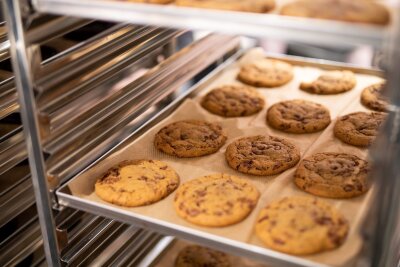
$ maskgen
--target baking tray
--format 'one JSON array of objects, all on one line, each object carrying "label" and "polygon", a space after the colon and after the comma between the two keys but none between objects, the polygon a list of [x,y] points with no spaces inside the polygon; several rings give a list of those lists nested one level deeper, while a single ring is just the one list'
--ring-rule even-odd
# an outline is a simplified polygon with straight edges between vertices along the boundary
[{"label": "baking tray", "polygon": [[[276,10],[285,3],[293,0],[276,0],[278,8],[271,12],[263,14],[182,7],[171,4],[163,5],[136,3],[124,0],[120,1],[112,0],[37,0],[33,1],[36,10],[40,12],[74,16],[111,21],[150,25],[197,30],[207,30],[218,32],[251,36],[273,38],[319,44],[332,45],[357,45],[366,44],[379,47],[383,45],[385,38],[391,27],[315,19],[311,19],[278,15]],[[397,12],[396,6],[388,6],[392,14],[392,26],[396,23]]]},{"label": "baking tray", "polygon": [[[287,266],[325,266],[332,264],[331,260],[335,257],[328,253],[304,258],[292,256],[264,248],[258,240],[253,237],[248,237],[252,240],[244,242],[213,233],[189,224],[184,225],[156,218],[153,214],[142,214],[130,208],[123,208],[103,202],[90,199],[82,195],[74,195],[72,191],[76,192],[76,185],[84,182],[88,187],[87,194],[93,194],[93,181],[86,180],[85,175],[96,169],[103,172],[109,168],[110,156],[121,153],[136,141],[147,137],[145,133],[154,127],[160,127],[159,123],[169,115],[174,116],[173,110],[190,105],[198,101],[196,97],[202,95],[211,85],[225,82],[224,75],[232,75],[231,71],[237,71],[237,60],[242,60],[253,53],[255,57],[266,56],[259,50],[250,50],[245,53],[241,52],[237,54],[210,74],[198,84],[179,96],[168,106],[160,111],[151,121],[133,133],[131,137],[126,140],[72,179],[56,192],[61,205],[72,207],[140,226],[144,228],[150,228],[166,234],[173,235],[222,250],[260,260],[271,265],[278,265],[283,263]],[[364,109],[358,101],[360,90],[369,84],[377,82],[382,74],[379,70],[368,69],[322,60],[313,60],[296,57],[266,55],[271,58],[278,58],[291,63],[305,73],[298,78],[304,79],[306,73],[310,72],[309,78],[316,75],[315,68],[326,69],[345,69],[354,71],[358,75],[370,77],[367,84],[359,84],[358,88],[342,95],[330,96],[306,95],[309,100],[317,99],[323,104],[333,97],[335,110],[331,110],[331,115],[335,117],[355,110]],[[296,141],[301,140],[302,158],[312,152],[317,152],[320,148],[339,147],[361,156],[366,156],[366,150],[356,148],[342,144],[332,136],[333,122],[329,127],[324,132],[308,135],[313,138],[307,145],[304,135],[292,135],[269,129],[271,134],[286,137]],[[260,203],[271,201],[271,197],[275,199],[285,195],[300,194],[293,186],[291,178],[295,168],[291,168],[275,179],[269,179],[265,182],[260,183],[268,193],[260,198]],[[266,107],[262,112],[256,115],[240,119],[241,125],[252,129],[249,133],[243,130],[246,136],[251,133],[253,128],[260,133],[267,128],[264,122]],[[363,218],[363,214],[355,218],[353,223],[358,227],[352,227],[351,235],[355,237],[355,245],[349,247],[353,250],[349,260],[341,262],[342,266],[351,266],[354,256],[358,253],[361,243],[358,231]],[[351,200],[329,200],[342,207],[344,202],[350,207],[357,208],[362,203],[371,201],[372,190],[365,196]],[[263,93],[267,94],[267,109],[274,102],[280,101],[279,97],[285,97],[285,93],[275,97],[271,96],[280,89],[266,89]],[[293,98],[293,93],[306,94],[298,89],[287,94],[286,98]],[[263,205],[259,204],[249,218],[256,216]],[[215,119],[224,122],[222,118],[213,115]],[[252,177],[252,181],[259,183],[258,179]],[[296,79],[290,83],[299,83]],[[242,176],[232,170],[235,175]],[[172,158],[172,162],[179,160]],[[233,141],[228,139],[227,144]],[[140,150],[135,152],[140,155]],[[190,169],[195,169],[194,164]],[[346,214],[348,219],[351,214]],[[170,211],[174,213],[172,206]],[[283,187],[281,181],[286,185]],[[343,245],[344,249],[349,249]]]}]

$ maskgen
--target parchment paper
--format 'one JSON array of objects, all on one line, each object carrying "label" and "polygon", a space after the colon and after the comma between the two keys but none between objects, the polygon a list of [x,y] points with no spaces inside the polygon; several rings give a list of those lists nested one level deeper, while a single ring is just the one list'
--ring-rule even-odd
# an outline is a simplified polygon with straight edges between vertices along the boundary
[{"label": "parchment paper", "polygon": [[[196,244],[186,241],[181,240],[177,240],[168,248],[167,248],[163,255],[157,260],[156,264],[153,265],[153,267],[174,267],[175,260],[181,250],[190,245],[194,245]],[[269,267],[261,263],[253,261],[249,259],[230,254],[227,254],[231,267]]]},{"label": "parchment paper", "polygon": [[[99,199],[94,192],[94,186],[96,179],[102,175],[106,170],[124,160],[131,159],[156,159],[166,162],[175,169],[180,176],[181,183],[205,175],[222,172],[238,176],[248,180],[260,190],[261,197],[254,211],[243,221],[231,226],[216,228],[200,227],[189,223],[179,217],[175,212],[173,206],[174,193],[157,203],[143,207],[129,208],[119,207],[134,213],[144,215],[186,227],[192,228],[231,239],[256,245],[263,246],[260,241],[253,233],[253,226],[259,210],[272,201],[278,200],[287,195],[309,195],[296,188],[292,181],[295,167],[279,175],[271,176],[255,176],[242,174],[230,168],[225,161],[224,153],[227,146],[235,139],[240,137],[261,134],[269,134],[286,138],[298,146],[301,152],[302,158],[316,152],[325,151],[344,151],[366,158],[367,150],[346,145],[334,138],[332,130],[334,123],[322,132],[313,134],[287,134],[270,128],[265,122],[266,109],[274,103],[282,100],[298,98],[310,100],[323,104],[330,110],[332,119],[341,114],[346,114],[352,111],[363,109],[359,103],[360,92],[365,87],[381,80],[379,77],[357,74],[357,86],[349,92],[333,96],[326,96],[314,95],[303,92],[298,89],[300,81],[307,81],[315,78],[323,71],[316,68],[294,66],[295,78],[289,84],[275,89],[259,89],[266,98],[267,105],[261,113],[245,118],[226,119],[209,113],[199,105],[200,98],[209,90],[217,85],[229,83],[238,83],[235,79],[240,65],[264,56],[261,49],[252,49],[236,63],[227,68],[219,77],[194,100],[188,99],[172,114],[135,141],[70,182],[69,187],[73,195],[105,205],[115,206]],[[210,121],[219,121],[228,132],[228,139],[226,143],[217,153],[199,158],[181,159],[166,155],[156,150],[153,144],[154,135],[161,128],[169,123],[184,119],[200,119]],[[367,195],[347,200],[327,200],[339,209],[350,222],[351,230],[346,242],[339,248],[335,250],[314,255],[307,258],[317,262],[338,266],[349,265],[359,251],[361,242],[358,233],[360,222],[368,206],[371,190]]]}]

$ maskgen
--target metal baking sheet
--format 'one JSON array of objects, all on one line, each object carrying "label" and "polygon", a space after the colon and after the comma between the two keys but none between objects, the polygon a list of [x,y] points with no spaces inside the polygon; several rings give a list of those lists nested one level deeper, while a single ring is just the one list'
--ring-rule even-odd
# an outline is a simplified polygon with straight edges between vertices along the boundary
[{"label": "metal baking sheet", "polygon": [[[72,179],[65,185],[57,191],[60,204],[84,210],[89,212],[116,219],[124,222],[131,223],[146,228],[150,228],[166,234],[174,235],[207,245],[218,249],[227,251],[260,260],[271,265],[284,263],[287,266],[326,266],[308,259],[292,256],[274,251],[263,247],[255,241],[250,244],[205,231],[190,225],[183,225],[160,219],[155,216],[141,214],[130,209],[126,209],[115,206],[72,194],[70,189],[72,185],[82,181],[82,177],[96,165],[107,161],[108,157],[117,152],[122,151],[130,144],[140,137],[146,136],[146,132],[153,126],[157,126],[159,122],[179,106],[184,98],[189,98],[196,99],[197,95],[204,93],[204,90],[223,76],[231,68],[237,64],[235,57],[231,61],[221,66],[197,85],[189,90],[178,98],[169,106],[161,111],[155,118],[139,131],[112,151],[87,168],[86,170]],[[307,70],[311,70],[316,67],[323,69],[336,69],[338,68],[351,70],[358,74],[377,76],[376,79],[383,74],[377,70],[363,69],[352,66],[319,60],[312,60],[295,57],[291,57],[281,56],[280,59],[284,60]],[[254,119],[251,123],[255,126],[262,120],[265,115],[265,110],[253,118]],[[287,182],[290,177],[289,170],[287,175],[281,179]],[[351,100],[347,106],[352,105]],[[275,56],[267,55],[270,57],[276,58]],[[267,106],[271,104],[267,100]],[[334,116],[338,116],[337,111]],[[314,136],[318,139],[318,134]],[[174,212],[172,207],[170,212]],[[89,185],[92,189],[93,184]]]}]

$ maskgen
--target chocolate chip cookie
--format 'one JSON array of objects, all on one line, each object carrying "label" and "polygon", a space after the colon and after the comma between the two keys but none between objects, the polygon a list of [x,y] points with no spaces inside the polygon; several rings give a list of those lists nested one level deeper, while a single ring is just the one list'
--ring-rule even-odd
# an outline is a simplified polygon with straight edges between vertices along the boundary
[{"label": "chocolate chip cookie", "polygon": [[195,120],[187,120],[185,121],[180,121],[172,123],[162,128],[155,136],[154,143],[157,149],[170,155],[184,158],[197,157],[212,154],[219,150],[221,146],[223,146],[227,138],[226,133],[218,123],[213,123]]},{"label": "chocolate chip cookie", "polygon": [[318,153],[304,159],[300,164],[296,171],[294,180],[296,185],[303,190],[317,196],[333,198],[349,198],[361,195],[367,191],[369,187],[367,177],[370,168],[368,162],[357,157],[358,156],[342,153],[330,153]]},{"label": "chocolate chip cookie", "polygon": [[312,254],[333,249],[338,247],[345,241],[349,228],[348,222],[339,211],[329,204],[317,198],[305,197],[286,197],[279,201],[274,202],[262,209],[258,217],[255,229],[257,235],[264,243],[267,247],[281,252],[298,255],[303,255]]},{"label": "chocolate chip cookie", "polygon": [[262,95],[255,89],[251,87],[240,85],[225,85],[214,89],[204,96],[202,100],[201,105],[210,112],[221,116],[228,117],[234,117],[247,116],[252,115],[260,111],[263,107],[265,103]]},{"label": "chocolate chip cookie", "polygon": [[293,69],[291,65],[285,62],[279,60],[269,59],[263,58],[242,66],[239,73],[237,79],[246,84],[258,87],[276,87],[281,86],[287,83],[292,80],[293,76]]},{"label": "chocolate chip cookie", "polygon": [[164,162],[153,160],[138,160],[134,161],[126,161],[122,162],[117,166],[110,169],[101,177],[95,182],[95,191],[96,195],[105,201],[118,205],[128,207],[133,207],[147,205],[158,201],[166,197],[178,187],[179,183],[179,176],[175,171]]},{"label": "chocolate chip cookie", "polygon": [[296,165],[300,158],[300,153],[298,148],[292,143],[285,139],[277,137],[264,135],[259,135],[257,136],[245,137],[238,139],[230,144],[227,148],[225,155],[229,166],[238,171],[244,173],[256,175],[273,175],[278,174]]},{"label": "chocolate chip cookie", "polygon": [[248,12],[265,13],[271,10],[275,7],[275,0],[228,0],[230,1],[222,0],[176,0],[175,4],[179,6],[184,6],[201,8],[226,10]]},{"label": "chocolate chip cookie", "polygon": [[385,118],[385,114],[376,112],[369,113],[363,112],[356,112],[340,117],[336,122],[334,128],[334,134],[337,138],[346,143],[351,145],[363,147],[369,146],[375,139],[378,133],[379,129]]},{"label": "chocolate chip cookie", "polygon": [[302,133],[312,133],[320,131],[324,129],[329,125],[331,120],[329,110],[322,105],[313,102],[302,100],[292,100],[288,101],[285,101],[275,104],[268,109],[267,116],[267,121],[270,126],[274,128],[285,132],[301,134]]},{"label": "chocolate chip cookie", "polygon": [[174,206],[176,211],[179,216],[192,223],[203,226],[219,227],[234,224],[239,222],[246,218],[256,205],[259,197],[259,192],[255,187],[245,180],[228,174],[215,174],[207,176],[201,177],[182,184],[178,189],[175,196]]},{"label": "chocolate chip cookie", "polygon": [[309,93],[316,94],[326,95],[337,94],[345,92],[350,90],[354,88],[356,84],[356,79],[352,71],[329,71],[321,75],[314,81],[310,83],[302,82],[300,86],[300,89]]},{"label": "chocolate chip cookie", "polygon": [[361,95],[361,103],[368,108],[373,110],[382,112],[387,111],[388,105],[389,105],[388,100],[386,97],[382,96],[382,91],[384,87],[385,83],[376,83],[378,84],[371,85],[364,89]]},{"label": "chocolate chip cookie", "polygon": [[190,245],[181,250],[178,255],[175,262],[175,267],[229,267],[231,266],[229,258],[225,253],[221,252],[208,248],[196,245]]},{"label": "chocolate chip cookie", "polygon": [[349,0],[299,0],[290,3],[283,6],[280,13],[283,15],[301,17],[305,17],[323,19],[344,21],[348,22],[367,23],[383,25],[388,24],[390,20],[390,15],[388,11],[384,6],[379,4],[375,1],[355,0],[347,1]]}]

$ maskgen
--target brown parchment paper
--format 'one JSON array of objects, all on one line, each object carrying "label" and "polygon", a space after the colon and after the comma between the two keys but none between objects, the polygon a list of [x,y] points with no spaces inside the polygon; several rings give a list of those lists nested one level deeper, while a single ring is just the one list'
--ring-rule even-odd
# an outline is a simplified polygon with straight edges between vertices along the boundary
[{"label": "brown parchment paper", "polygon": [[[194,245],[196,244],[187,241],[181,240],[177,240],[168,248],[167,248],[163,255],[157,260],[153,267],[174,267],[175,260],[181,250],[190,245]],[[268,266],[259,262],[256,262],[249,259],[230,254],[227,254],[229,262],[231,265],[231,267],[268,267]]]},{"label": "brown parchment paper", "polygon": [[[358,102],[361,90],[365,87],[381,80],[376,76],[357,74],[357,86],[353,90],[339,95],[329,96],[312,95],[298,90],[300,81],[312,80],[318,76],[323,70],[315,68],[294,66],[295,78],[287,85],[273,89],[260,89],[266,100],[267,105],[261,113],[245,118],[226,119],[209,113],[199,105],[200,98],[209,90],[217,85],[229,83],[238,83],[235,78],[241,65],[264,56],[262,50],[254,49],[249,51],[236,63],[229,67],[194,99],[188,99],[172,114],[139,138],[133,142],[74,179],[68,184],[72,194],[81,198],[109,206],[118,207],[103,201],[94,194],[94,182],[108,169],[124,160],[131,159],[154,159],[166,162],[176,170],[180,177],[182,183],[194,178],[210,174],[223,172],[241,177],[248,180],[260,190],[261,197],[254,211],[243,221],[231,226],[216,228],[201,227],[187,222],[179,217],[175,212],[173,206],[174,193],[159,202],[147,206],[131,208],[117,207],[123,210],[157,219],[185,227],[191,228],[227,238],[264,247],[253,233],[253,226],[259,210],[272,201],[278,200],[287,195],[307,194],[297,189],[293,184],[292,179],[295,167],[279,175],[271,176],[255,176],[242,174],[230,168],[225,161],[224,153],[227,145],[235,139],[240,137],[261,134],[269,134],[286,138],[298,146],[303,157],[319,151],[345,151],[365,158],[367,151],[346,145],[334,138],[332,131],[333,123],[322,132],[313,134],[288,134],[271,129],[265,122],[266,109],[274,103],[282,100],[298,98],[314,101],[324,105],[330,110],[333,121],[338,115],[348,113],[362,108]],[[188,159],[181,159],[166,155],[156,150],[153,144],[154,135],[164,126],[172,122],[185,119],[200,119],[210,121],[219,121],[228,132],[228,139],[226,143],[218,152],[208,156]],[[320,253],[307,258],[317,262],[339,266],[348,265],[360,249],[360,240],[358,236],[359,224],[368,206],[369,193],[364,196],[348,200],[326,200],[339,208],[351,224],[351,231],[345,243],[338,249],[328,252]]]}]

